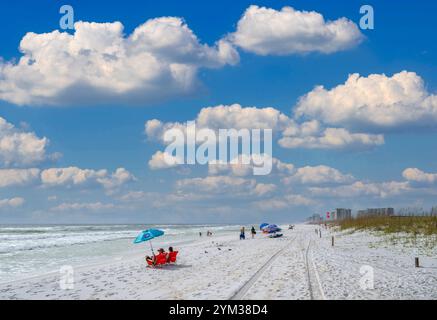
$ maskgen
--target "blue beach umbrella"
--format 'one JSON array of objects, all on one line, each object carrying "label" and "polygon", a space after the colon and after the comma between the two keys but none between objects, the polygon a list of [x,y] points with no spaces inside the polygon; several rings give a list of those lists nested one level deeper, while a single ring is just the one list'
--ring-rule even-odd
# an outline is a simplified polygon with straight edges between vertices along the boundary
[{"label": "blue beach umbrella", "polygon": [[266,230],[269,232],[267,233],[272,233],[281,231],[281,227],[280,229],[276,224],[270,224],[272,225],[268,225],[266,228]]},{"label": "blue beach umbrella", "polygon": [[143,231],[138,235],[134,241],[135,245],[136,244],[144,242],[149,241],[151,247],[152,253],[154,253],[153,250],[152,242],[150,240],[161,236],[164,235],[164,231],[156,229],[150,229]]},{"label": "blue beach umbrella", "polygon": [[269,225],[268,223],[262,223],[260,226],[260,230],[261,230]]}]

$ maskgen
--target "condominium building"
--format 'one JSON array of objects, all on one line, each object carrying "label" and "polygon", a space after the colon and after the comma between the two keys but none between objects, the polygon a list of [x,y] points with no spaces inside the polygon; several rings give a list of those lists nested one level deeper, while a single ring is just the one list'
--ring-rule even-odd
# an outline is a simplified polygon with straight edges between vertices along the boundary
[{"label": "condominium building", "polygon": [[368,208],[370,209],[363,210],[359,210],[357,214],[358,217],[371,216],[393,216],[394,214],[394,209],[392,208]]},{"label": "condominium building", "polygon": [[336,212],[335,219],[338,220],[351,219],[352,215],[352,211],[351,209],[341,208],[337,208],[335,214]]}]

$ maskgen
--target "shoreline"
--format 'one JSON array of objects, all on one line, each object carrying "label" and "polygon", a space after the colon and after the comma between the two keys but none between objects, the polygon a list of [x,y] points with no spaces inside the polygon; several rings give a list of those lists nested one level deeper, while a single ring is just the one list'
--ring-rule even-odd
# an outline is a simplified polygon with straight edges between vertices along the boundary
[{"label": "shoreline", "polygon": [[[149,248],[146,245],[142,253],[136,253],[132,251],[127,251],[121,252],[122,256],[118,256],[106,257],[104,261],[97,262],[93,262],[74,264],[71,265],[74,269],[78,271],[90,268],[102,266],[119,262],[121,260],[129,261],[132,260],[136,260],[139,258],[145,257],[146,253],[148,253]],[[32,275],[32,273],[24,277],[4,282],[0,282],[0,290],[2,286],[38,279],[45,279],[43,278],[59,275],[59,267],[55,270],[54,270]],[[157,242],[159,244],[155,247],[167,247],[170,245],[177,246],[184,245],[188,245],[195,243],[200,243],[203,239],[197,242],[195,238],[190,240],[165,241]],[[124,258],[128,253],[130,257]],[[125,239],[131,239],[130,237]],[[122,238],[117,240],[123,240]],[[77,245],[83,245],[82,243]]]}]

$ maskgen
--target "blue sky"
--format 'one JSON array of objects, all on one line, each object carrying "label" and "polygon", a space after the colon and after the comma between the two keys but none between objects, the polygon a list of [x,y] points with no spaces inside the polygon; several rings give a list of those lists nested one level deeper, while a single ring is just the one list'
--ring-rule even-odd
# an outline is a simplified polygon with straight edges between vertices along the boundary
[{"label": "blue sky", "polygon": [[[23,222],[35,223],[144,222],[204,223],[250,222],[271,219],[277,222],[296,221],[316,212],[321,213],[341,205],[355,209],[374,206],[419,206],[428,208],[435,204],[437,173],[436,153],[437,147],[436,65],[437,51],[435,11],[437,4],[427,1],[372,1],[364,3],[360,1],[337,2],[327,1],[159,1],[127,1],[120,2],[95,1],[85,2],[22,1],[2,6],[0,13],[0,36],[2,40],[0,70],[0,117],[15,128],[0,131],[0,140],[14,135],[32,133],[36,142],[45,137],[50,141],[37,156],[0,147],[0,197],[0,223]],[[122,94],[109,101],[96,94],[77,102],[73,99],[85,92],[72,88],[60,103],[58,90],[41,100],[34,95],[16,90],[6,96],[6,88],[21,86],[23,77],[27,77],[30,92],[41,85],[41,80],[35,80],[20,69],[18,75],[2,70],[1,65],[16,65],[22,54],[18,49],[21,41],[28,32],[38,34],[49,33],[59,29],[59,7],[69,3],[75,9],[75,21],[103,23],[121,21],[125,37],[148,20],[163,17],[181,17],[196,38],[199,46],[207,45],[214,50],[216,42],[238,32],[245,37],[264,37],[261,46],[270,47],[268,54],[260,54],[251,44],[228,40],[240,59],[215,57],[206,62],[198,60],[189,52],[183,57],[196,72],[193,89],[183,93],[169,89],[172,84],[158,79],[158,89],[147,91],[144,83],[133,83],[142,94],[134,105]],[[308,141],[299,147],[282,147],[276,139],[272,155],[282,162],[293,165],[293,170],[263,178],[235,176],[230,172],[212,176],[205,167],[153,170],[148,163],[155,153],[165,148],[158,140],[145,134],[145,123],[153,118],[165,123],[183,122],[195,119],[202,108],[234,104],[257,108],[261,114],[264,108],[270,107],[301,124],[306,121],[318,121],[322,128],[343,128],[350,134],[383,135],[384,144],[345,142],[341,147],[321,145],[309,147]],[[324,36],[277,34],[274,28],[271,34],[251,33],[260,21],[252,21],[245,30],[237,30],[240,20],[251,4],[278,13],[287,6],[298,12],[314,11],[323,16],[326,22],[344,18],[356,26],[357,43],[328,39],[329,45],[336,46],[331,53],[319,49]],[[334,88],[344,85],[350,74],[357,73],[366,80],[371,75],[386,76],[392,84],[395,75],[405,70],[410,73],[399,76],[399,84],[406,90],[419,79],[424,84],[403,93],[396,90],[384,94],[385,78],[378,78],[354,93],[334,92]],[[309,99],[302,106],[306,118],[297,119],[294,113],[301,98],[318,85],[337,98],[322,105],[338,115],[334,120],[316,110],[316,103]],[[70,167],[78,168],[73,174],[86,174],[80,170],[89,170],[85,181],[75,184],[74,177],[50,183],[41,180],[42,171],[53,169],[61,170]],[[349,94],[355,97],[355,103],[369,104],[363,121],[355,119],[354,113],[344,117],[341,103]],[[364,4],[372,5],[375,12],[375,30],[358,29],[360,17],[359,8]],[[44,74],[44,90],[51,90],[58,85],[58,67]],[[172,62],[181,46],[176,44],[169,52],[153,52],[156,58]],[[310,48],[304,53],[288,48],[279,54],[280,46],[288,41],[292,44],[301,42]],[[274,185],[274,191],[264,194],[255,194],[249,189],[252,184]],[[16,180],[30,169],[41,170],[35,177]],[[210,181],[223,185],[222,190],[204,191]],[[283,27],[289,31],[295,26],[284,14]],[[36,60],[34,69],[45,63],[46,56],[40,55]],[[300,177],[306,174],[317,175],[310,184]],[[43,45],[35,40],[32,48],[34,56]],[[121,178],[114,174],[119,167],[129,172]],[[109,79],[105,79],[104,90],[114,90]],[[249,190],[234,190],[241,181]],[[396,94],[397,103],[383,102]],[[380,120],[390,112],[391,123]],[[340,175],[337,181],[324,181],[336,174]],[[202,199],[191,199],[192,194],[204,195]],[[182,180],[191,187],[179,189]],[[381,89],[381,97],[369,97],[380,92],[373,85]],[[273,20],[264,24],[278,27]],[[349,34],[350,27],[338,31]],[[159,90],[158,98],[148,98]],[[72,58],[70,68],[77,62]],[[175,201],[175,195],[184,197]],[[408,98],[417,94],[417,99]]]}]

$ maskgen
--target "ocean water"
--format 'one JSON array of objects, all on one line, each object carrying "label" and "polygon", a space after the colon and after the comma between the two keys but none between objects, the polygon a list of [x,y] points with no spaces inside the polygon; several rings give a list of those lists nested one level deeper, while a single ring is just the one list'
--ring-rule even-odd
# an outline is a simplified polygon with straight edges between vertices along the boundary
[{"label": "ocean water", "polygon": [[235,233],[239,231],[238,226],[226,225],[97,225],[16,225],[12,226],[0,225],[0,283],[12,281],[57,271],[63,266],[78,266],[102,263],[113,260],[120,260],[138,253],[145,253],[150,254],[150,248],[149,243],[133,244],[133,241],[140,231],[151,228],[161,229],[165,232],[165,236],[152,240],[155,248],[161,247],[175,246],[199,240],[199,231],[205,237],[208,230],[216,234]]}]

